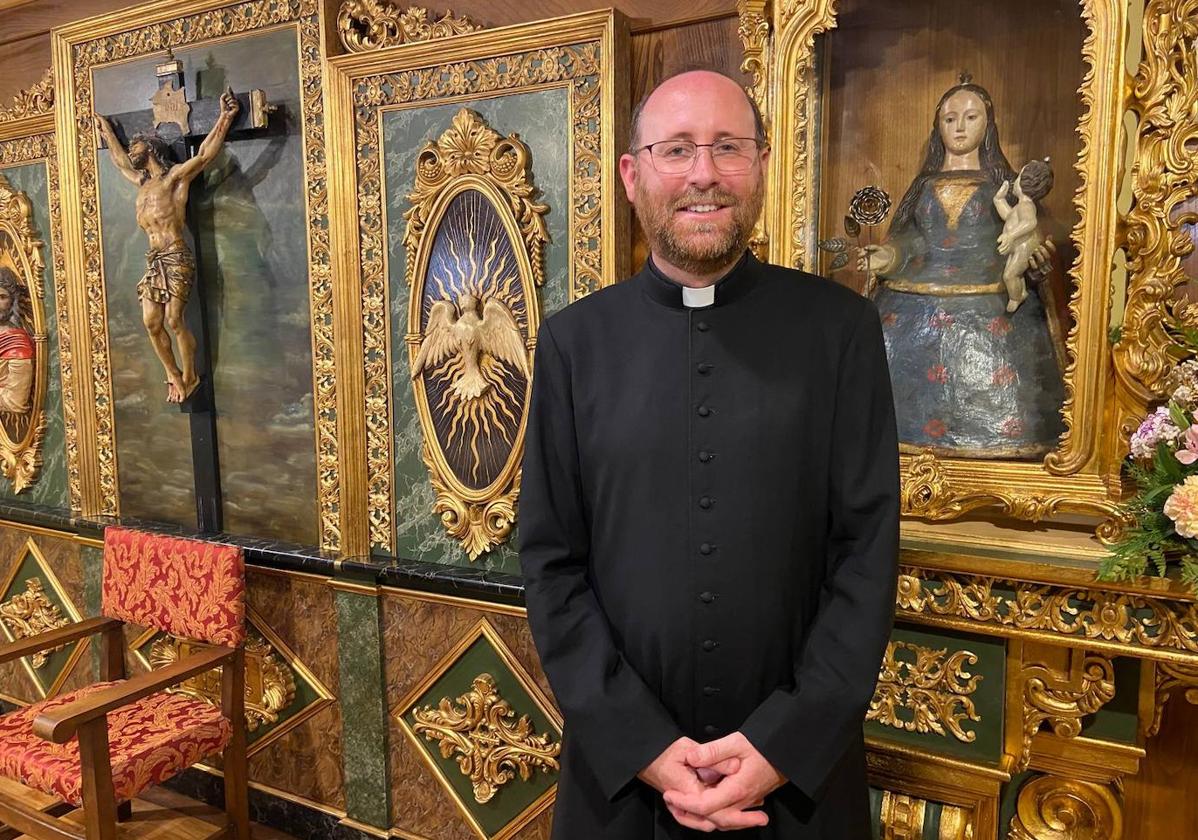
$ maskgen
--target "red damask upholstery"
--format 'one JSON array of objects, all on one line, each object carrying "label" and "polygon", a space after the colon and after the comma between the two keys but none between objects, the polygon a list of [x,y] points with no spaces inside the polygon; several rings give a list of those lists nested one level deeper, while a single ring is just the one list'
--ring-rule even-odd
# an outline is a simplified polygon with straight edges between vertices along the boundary
[{"label": "red damask upholstery", "polygon": [[102,612],[106,616],[161,630],[173,635],[231,647],[245,641],[244,557],[240,548],[110,526],[105,531],[104,568],[102,591]]},{"label": "red damask upholstery", "polygon": [[[114,796],[118,802],[130,800],[142,790],[167,779],[200,760],[222,750],[230,740],[232,729],[218,707],[177,694],[156,693],[107,713]],[[59,745],[33,735],[32,724],[38,714],[99,691],[115,683],[98,683],[21,709],[0,717],[0,774],[76,805],[82,805],[81,765],[78,738]]]}]

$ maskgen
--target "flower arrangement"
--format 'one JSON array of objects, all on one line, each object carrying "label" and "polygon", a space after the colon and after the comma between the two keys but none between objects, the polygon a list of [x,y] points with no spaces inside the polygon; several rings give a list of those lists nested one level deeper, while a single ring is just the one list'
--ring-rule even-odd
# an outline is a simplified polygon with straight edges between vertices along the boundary
[{"label": "flower arrangement", "polygon": [[1099,579],[1122,580],[1145,574],[1150,564],[1157,575],[1164,576],[1171,561],[1179,564],[1181,580],[1198,592],[1198,359],[1190,358],[1179,363],[1170,374],[1166,384],[1171,396],[1166,405],[1158,407],[1145,418],[1131,438],[1127,472],[1137,487],[1136,495],[1124,506],[1134,521],[1100,565]]}]

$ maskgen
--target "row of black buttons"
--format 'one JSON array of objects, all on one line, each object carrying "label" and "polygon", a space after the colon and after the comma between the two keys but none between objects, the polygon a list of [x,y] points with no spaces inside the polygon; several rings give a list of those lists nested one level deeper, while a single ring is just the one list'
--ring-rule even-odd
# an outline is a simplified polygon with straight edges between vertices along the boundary
[{"label": "row of black buttons", "polygon": [[[701,362],[696,365],[696,370],[699,375],[706,376],[710,375],[714,367],[711,363]],[[717,595],[709,590],[698,594],[699,601],[709,605],[715,602]],[[713,639],[705,639],[701,645],[705,652],[714,652],[720,643]],[[705,495],[698,500],[699,507],[704,510],[710,510],[714,504],[714,499]],[[698,453],[698,460],[703,463],[709,463],[715,455],[712,451],[704,449]],[[706,736],[713,737],[720,734],[720,728],[708,723],[702,728]],[[717,686],[706,685],[701,689],[704,696],[710,698],[718,694],[720,690]],[[712,554],[715,548],[710,542],[703,542],[699,547],[700,554],[707,556]],[[714,413],[709,406],[699,405],[696,410],[699,417],[708,418]],[[700,332],[707,332],[710,328],[708,322],[700,320],[695,323],[695,328]]]}]

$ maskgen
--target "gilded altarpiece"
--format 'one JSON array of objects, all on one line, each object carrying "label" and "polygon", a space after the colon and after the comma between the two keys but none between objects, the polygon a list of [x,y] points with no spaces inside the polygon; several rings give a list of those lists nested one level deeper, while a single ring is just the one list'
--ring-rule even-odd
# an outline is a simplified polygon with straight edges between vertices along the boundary
[{"label": "gilded altarpiece", "polygon": [[[154,68],[170,50],[183,64],[190,97],[218,95],[225,86],[266,89],[277,110],[274,131],[230,144],[193,191],[190,214],[212,327],[212,340],[226,527],[236,532],[289,538],[335,550],[341,547],[337,388],[321,87],[322,19],[317,1],[222,3],[209,1],[184,3],[160,2],[141,7],[135,22],[123,14],[105,15],[55,30],[55,66],[62,93],[56,114],[62,175],[66,259],[72,282],[72,315],[87,328],[79,364],[81,463],[82,508],[86,514],[129,514],[168,521],[186,521],[191,511],[191,471],[185,418],[164,403],[139,321],[134,285],[141,272],[140,235],[132,229],[132,189],[115,177],[107,155],[100,156],[92,114],[144,109],[155,85]],[[268,445],[271,470],[239,470],[238,464],[258,463]]]},{"label": "gilded altarpiece", "polygon": [[359,208],[356,229],[347,218],[334,228],[345,263],[345,289],[360,283],[366,460],[364,471],[368,532],[359,535],[372,549],[400,557],[518,571],[513,544],[522,442],[536,332],[540,321],[573,300],[622,277],[626,268],[627,212],[616,204],[614,171],[603,162],[616,159],[626,95],[626,24],[615,14],[597,13],[518,26],[456,34],[331,60],[330,120],[347,130],[334,140],[334,189]]}]

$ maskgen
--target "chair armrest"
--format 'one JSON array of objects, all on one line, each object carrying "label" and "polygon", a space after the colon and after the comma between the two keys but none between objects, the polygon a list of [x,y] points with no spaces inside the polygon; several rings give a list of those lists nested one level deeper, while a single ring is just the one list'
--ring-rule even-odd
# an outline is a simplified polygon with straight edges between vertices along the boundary
[{"label": "chair armrest", "polygon": [[122,622],[107,617],[96,617],[73,623],[29,637],[0,645],[0,663],[23,657],[121,626]]},{"label": "chair armrest", "polygon": [[237,649],[220,647],[203,650],[190,655],[168,666],[147,672],[117,683],[108,688],[79,699],[72,703],[49,710],[38,715],[33,724],[34,733],[43,739],[58,743],[64,743],[72,738],[81,725],[104,715],[110,711],[164,689],[178,684],[193,676],[210,670],[232,660]]}]

